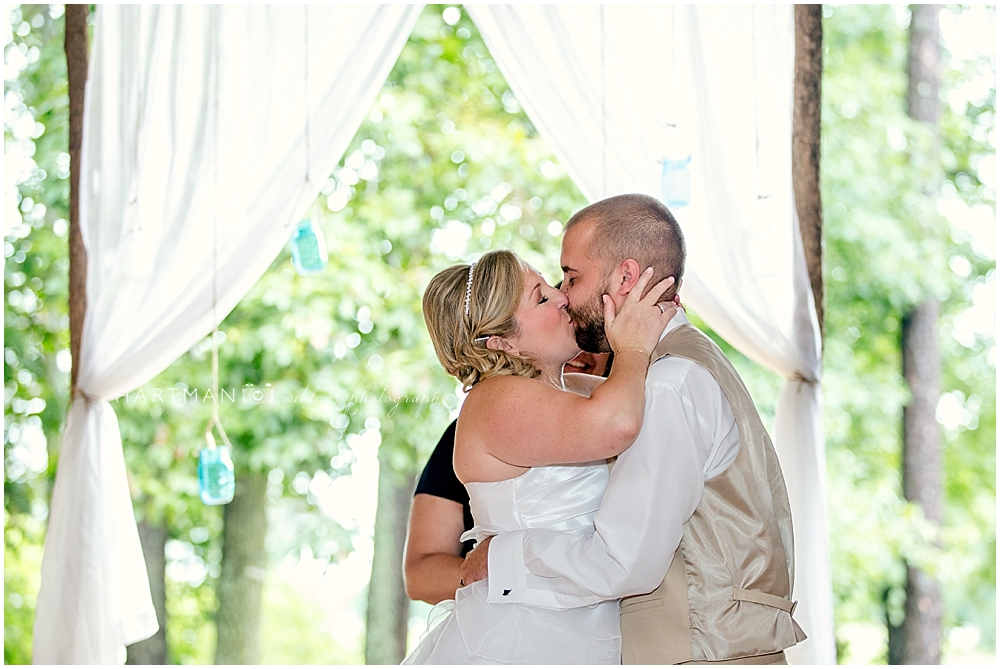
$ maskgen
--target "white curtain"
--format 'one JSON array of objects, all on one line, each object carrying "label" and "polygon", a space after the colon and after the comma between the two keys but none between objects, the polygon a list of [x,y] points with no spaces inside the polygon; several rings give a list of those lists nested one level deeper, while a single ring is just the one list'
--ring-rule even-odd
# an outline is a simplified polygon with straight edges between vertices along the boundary
[{"label": "white curtain", "polygon": [[794,58],[793,6],[647,5],[467,5],[467,9],[525,111],[589,201],[629,191],[661,196],[661,158],[674,152],[691,153],[691,202],[675,211],[687,238],[688,262],[682,292],[684,301],[735,348],[787,379],[778,398],[774,436],[789,491],[795,531],[797,617],[810,638],[789,652],[791,662],[834,664],[835,651],[826,510],[822,423],[820,338],[792,196],[791,164]]},{"label": "white curtain", "polygon": [[[157,628],[130,498],[117,419],[108,401],[149,381],[212,329],[239,301],[273,261],[347,147],[412,30],[422,6],[314,6],[99,5],[86,98],[81,193],[81,225],[88,256],[87,306],[77,389],[65,427],[50,512],[35,625],[34,663],[122,663],[125,645],[153,635]],[[217,307],[213,310],[213,283],[217,290]]]}]

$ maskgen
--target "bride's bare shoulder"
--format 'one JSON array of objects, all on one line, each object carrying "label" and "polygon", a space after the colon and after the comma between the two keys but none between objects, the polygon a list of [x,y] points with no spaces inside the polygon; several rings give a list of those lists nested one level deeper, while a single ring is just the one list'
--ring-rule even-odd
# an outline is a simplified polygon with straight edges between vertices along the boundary
[{"label": "bride's bare shoulder", "polygon": [[470,398],[474,392],[480,395],[492,395],[498,392],[507,392],[516,391],[527,388],[533,389],[542,384],[539,379],[525,377],[508,374],[492,376],[477,383],[470,391]]},{"label": "bride's bare shoulder", "polygon": [[486,408],[491,414],[495,414],[496,410],[505,405],[516,405],[524,401],[535,401],[544,397],[547,392],[560,392],[537,379],[511,375],[491,376],[479,382],[470,390],[464,404],[473,412]]}]

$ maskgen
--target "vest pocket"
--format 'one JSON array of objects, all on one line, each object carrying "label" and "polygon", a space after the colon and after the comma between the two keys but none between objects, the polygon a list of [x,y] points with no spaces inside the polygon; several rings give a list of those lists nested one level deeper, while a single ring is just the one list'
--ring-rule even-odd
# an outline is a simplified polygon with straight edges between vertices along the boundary
[{"label": "vest pocket", "polygon": [[685,608],[667,605],[662,598],[647,596],[641,599],[625,601],[621,606],[620,624],[622,637],[622,664],[674,664],[692,659],[692,646],[687,620],[687,612]]}]

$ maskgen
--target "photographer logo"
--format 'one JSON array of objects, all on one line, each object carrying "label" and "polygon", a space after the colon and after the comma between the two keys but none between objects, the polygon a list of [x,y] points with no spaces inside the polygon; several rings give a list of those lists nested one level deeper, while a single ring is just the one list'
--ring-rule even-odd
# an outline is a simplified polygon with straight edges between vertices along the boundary
[{"label": "photographer logo", "polygon": [[242,402],[247,403],[258,404],[274,402],[274,390],[269,383],[262,386],[251,384],[245,384],[242,390]]}]

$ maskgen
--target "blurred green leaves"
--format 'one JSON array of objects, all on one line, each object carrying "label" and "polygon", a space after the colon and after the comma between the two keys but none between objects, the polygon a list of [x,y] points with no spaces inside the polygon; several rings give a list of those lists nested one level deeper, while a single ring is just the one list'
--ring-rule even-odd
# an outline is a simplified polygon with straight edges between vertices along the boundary
[{"label": "blurred green leaves", "polygon": [[[822,154],[827,312],[824,387],[832,552],[837,625],[866,621],[877,626],[884,617],[883,593],[888,591],[888,616],[897,623],[902,614],[903,558],[936,574],[943,582],[947,605],[946,626],[973,623],[983,631],[986,646],[995,644],[995,333],[977,334],[964,322],[978,287],[994,277],[995,257],[985,255],[959,215],[976,205],[995,211],[995,190],[980,181],[973,167],[995,152],[995,52],[965,63],[946,50],[942,98],[953,99],[955,90],[982,76],[984,67],[994,75],[983,99],[943,105],[940,139],[905,114],[908,9],[900,6],[825,6]],[[952,393],[968,415],[964,423],[943,430],[947,515],[940,553],[929,546],[937,535],[916,507],[902,500],[900,467],[902,408],[910,397],[901,376],[900,322],[910,307],[933,296],[943,301],[939,338],[943,363],[942,394]],[[928,153],[942,156],[940,161],[924,159]],[[958,14],[967,10],[954,7],[943,12]],[[956,209],[947,204],[956,200],[966,203]]]}]

